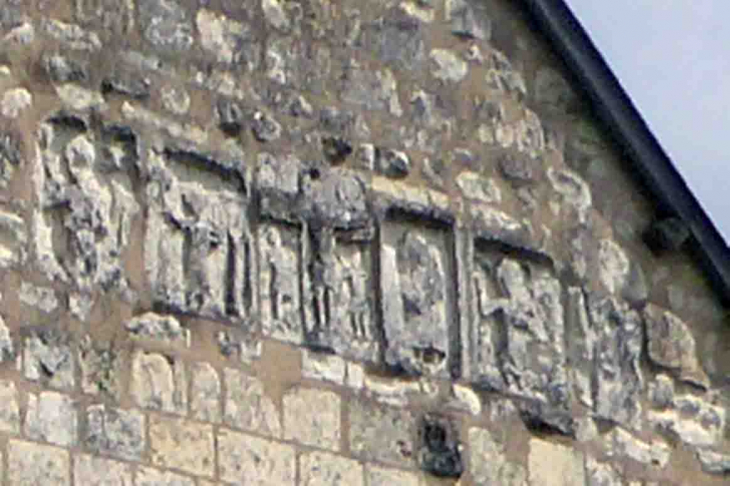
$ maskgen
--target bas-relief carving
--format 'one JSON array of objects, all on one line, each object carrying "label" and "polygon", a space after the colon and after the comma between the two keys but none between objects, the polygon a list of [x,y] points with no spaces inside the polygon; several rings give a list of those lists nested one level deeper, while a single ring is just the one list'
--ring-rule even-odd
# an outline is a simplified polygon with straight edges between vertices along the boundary
[{"label": "bas-relief carving", "polygon": [[[249,223],[248,200],[237,191],[224,185],[222,180],[216,184],[217,176],[209,174],[207,183],[191,180],[192,161],[172,160],[152,151],[149,156],[152,177],[146,188],[149,205],[145,246],[146,268],[156,304],[177,312],[190,313],[212,318],[237,321],[251,316],[254,304],[255,261],[253,239]],[[198,174],[204,170],[197,168]]]},{"label": "bas-relief carving", "polygon": [[377,358],[378,346],[373,307],[374,303],[374,294],[371,255],[371,241],[349,241],[345,235],[329,230],[322,230],[315,236],[316,248],[316,255],[311,263],[309,270],[312,291],[311,300],[312,304],[306,313],[308,324],[307,334],[309,342],[350,358],[373,361]]},{"label": "bas-relief carving", "polygon": [[36,235],[36,254],[40,267],[49,278],[66,282],[71,280],[80,291],[90,292],[98,288],[106,290],[111,288],[126,289],[127,285],[121,266],[121,253],[128,244],[132,221],[139,209],[133,193],[134,172],[137,161],[136,138],[121,127],[112,126],[91,131],[81,119],[56,117],[40,125],[38,160],[34,168],[34,179],[38,203],[34,216]]},{"label": "bas-relief carving", "polygon": [[301,344],[303,337],[302,323],[303,319],[301,283],[300,278],[302,274],[301,229],[293,226],[287,226],[264,222],[259,229],[259,252],[260,264],[259,289],[261,304],[261,316],[263,329],[266,334],[272,337],[297,344]]},{"label": "bas-relief carving", "polygon": [[472,307],[472,346],[470,363],[471,381],[479,386],[538,401],[553,407],[564,408],[568,403],[568,388],[565,364],[563,308],[561,302],[561,287],[559,281],[541,263],[505,254],[497,250],[476,245],[471,275]]},{"label": "bas-relief carving", "polygon": [[385,360],[387,365],[410,374],[429,374],[449,377],[451,372],[453,333],[459,333],[452,323],[457,322],[454,303],[455,283],[451,236],[447,230],[396,220],[384,222],[381,230],[380,262],[383,326],[386,345]]}]

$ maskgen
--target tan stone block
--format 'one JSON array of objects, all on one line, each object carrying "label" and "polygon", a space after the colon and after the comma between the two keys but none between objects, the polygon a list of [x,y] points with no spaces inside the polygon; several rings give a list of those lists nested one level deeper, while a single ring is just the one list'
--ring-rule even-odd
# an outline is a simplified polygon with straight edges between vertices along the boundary
[{"label": "tan stone block", "polygon": [[183,415],[187,413],[187,380],[183,362],[176,359],[170,359],[159,353],[148,353],[139,349],[134,355],[132,367],[131,390],[132,395],[137,405],[144,408]]},{"label": "tan stone block", "polygon": [[226,386],[224,421],[229,426],[273,437],[281,437],[281,425],[278,411],[273,401],[265,394],[262,382],[256,378],[247,375],[239,370],[227,368],[224,371],[224,378]]},{"label": "tan stone block", "polygon": [[132,486],[132,467],[128,464],[113,460],[93,456],[85,454],[81,454],[73,457],[73,475],[75,484],[87,486]]},{"label": "tan stone block", "polygon": [[258,438],[227,430],[222,428],[218,433],[218,456],[220,477],[223,481],[234,484],[245,484],[249,486],[267,486],[272,485],[283,486],[294,485],[295,479],[295,451],[293,447],[268,440]]},{"label": "tan stone block", "polygon": [[212,426],[176,418],[157,416],[153,416],[150,420],[149,436],[153,464],[166,468],[176,469],[200,476],[212,476],[214,472],[214,442]]},{"label": "tan stone block", "polygon": [[387,408],[375,405],[371,402],[362,400],[354,400],[349,403],[350,436],[349,440],[351,453],[364,460],[381,462],[401,467],[410,467],[414,465],[415,450],[413,439],[415,432],[415,418],[412,412],[407,410]]},{"label": "tan stone block", "polygon": [[363,486],[363,467],[357,462],[353,460],[340,457],[329,453],[319,452],[313,452],[300,456],[300,486],[316,486],[321,485],[344,486]]},{"label": "tan stone block", "polygon": [[7,477],[9,484],[28,486],[65,486],[70,485],[69,464],[69,456],[68,452],[57,447],[43,445],[17,440],[10,440],[8,444],[8,470]]},{"label": "tan stone block", "polygon": [[162,471],[148,467],[138,467],[136,475],[135,486],[196,486],[194,479],[167,471]]},{"label": "tan stone block", "polygon": [[45,391],[38,394],[28,394],[28,409],[26,415],[24,431],[26,437],[34,440],[47,442],[61,446],[70,446],[75,444],[77,439],[77,414],[74,403],[71,398],[60,393],[49,391]]},{"label": "tan stone block", "polygon": [[0,431],[14,433],[19,433],[20,429],[20,413],[18,403],[18,394],[14,382],[7,380],[0,380]]},{"label": "tan stone block", "polygon": [[584,486],[585,480],[584,463],[582,453],[568,447],[538,439],[531,439],[528,463],[530,484],[544,486]]},{"label": "tan stone block", "polygon": [[346,372],[346,363],[341,357],[334,355],[314,352],[306,349],[302,351],[302,377],[316,380],[329,381],[338,384],[344,383]]},{"label": "tan stone block", "polygon": [[110,455],[129,460],[140,460],[145,449],[145,416],[136,410],[125,410],[111,407],[102,404],[89,406],[87,410],[87,428],[84,440],[86,445],[91,451]]},{"label": "tan stone block", "polygon": [[418,474],[394,469],[384,468],[372,465],[367,465],[365,469],[366,486],[388,486],[392,485],[405,486],[420,486],[424,484]]},{"label": "tan stone block", "polygon": [[316,447],[337,451],[340,445],[341,404],[340,397],[334,392],[313,389],[297,388],[285,396],[283,400],[284,412],[284,435],[285,439]]},{"label": "tan stone block", "polygon": [[221,395],[221,384],[217,371],[208,363],[196,363],[191,366],[191,376],[192,384],[190,402],[191,415],[194,419],[207,422],[219,423],[221,419],[220,401]]}]

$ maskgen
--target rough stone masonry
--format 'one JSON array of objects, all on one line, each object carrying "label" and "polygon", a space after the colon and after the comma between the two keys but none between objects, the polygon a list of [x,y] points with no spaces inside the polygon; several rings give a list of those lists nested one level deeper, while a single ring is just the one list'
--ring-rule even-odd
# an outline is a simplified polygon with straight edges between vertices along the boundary
[{"label": "rough stone masonry", "polygon": [[609,138],[547,44],[526,22],[519,1],[491,0],[0,0],[0,485],[309,485],[401,485],[624,486],[726,484],[730,470],[730,444],[726,420],[730,396],[730,328],[724,311],[692,260],[680,251],[657,258],[641,239],[656,209],[632,176],[632,163]]}]

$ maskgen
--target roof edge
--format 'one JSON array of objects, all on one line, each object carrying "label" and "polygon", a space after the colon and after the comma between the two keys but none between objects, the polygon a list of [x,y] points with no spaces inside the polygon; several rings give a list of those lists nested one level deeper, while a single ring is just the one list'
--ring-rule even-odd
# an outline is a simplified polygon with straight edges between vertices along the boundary
[{"label": "roof edge", "polygon": [[724,307],[730,306],[730,251],[723,238],[687,185],[655,137],[580,23],[563,0],[522,0],[535,24],[552,44],[593,103],[600,120],[608,126],[614,136],[634,161],[641,180],[663,208],[686,223],[695,242],[692,252],[708,275],[711,284]]}]

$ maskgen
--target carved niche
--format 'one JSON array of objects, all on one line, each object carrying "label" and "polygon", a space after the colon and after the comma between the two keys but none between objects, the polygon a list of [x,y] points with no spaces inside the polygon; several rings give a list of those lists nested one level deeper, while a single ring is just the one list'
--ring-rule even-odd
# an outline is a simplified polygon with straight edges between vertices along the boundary
[{"label": "carved niche", "polygon": [[455,303],[456,279],[453,234],[448,225],[404,214],[395,214],[385,220],[381,228],[380,259],[380,286],[384,337],[387,344],[385,351],[385,364],[398,371],[416,375],[425,374],[450,378],[456,354],[453,349],[458,347],[459,321]]}]

